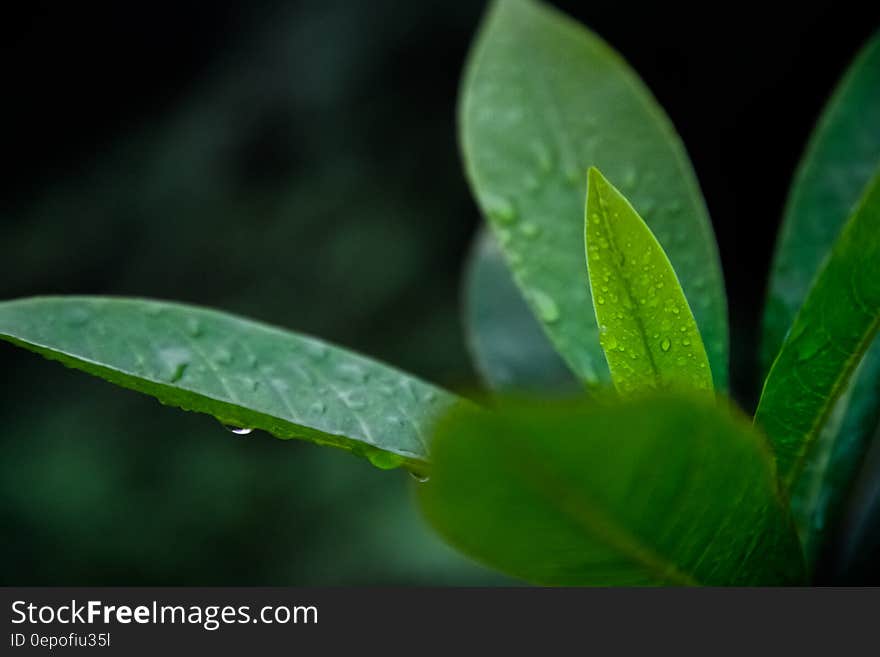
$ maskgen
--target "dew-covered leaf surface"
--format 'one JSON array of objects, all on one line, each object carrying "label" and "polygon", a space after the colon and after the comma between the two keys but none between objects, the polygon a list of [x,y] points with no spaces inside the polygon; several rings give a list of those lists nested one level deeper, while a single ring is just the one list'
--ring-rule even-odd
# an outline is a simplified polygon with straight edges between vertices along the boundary
[{"label": "dew-covered leaf surface", "polygon": [[602,345],[615,387],[622,393],[642,392],[646,389],[690,388],[712,392],[712,378],[704,346],[692,313],[670,262],[648,227],[629,203],[594,167],[589,170],[585,225],[585,238],[590,287]]},{"label": "dew-covered leaf surface", "polygon": [[173,303],[136,299],[88,297],[40,297],[0,303],[0,338],[116,384],[156,397],[164,404],[209,414],[231,427],[261,429],[281,438],[299,438],[348,450],[369,458],[378,467],[406,466],[420,472],[425,466],[429,431],[435,416],[456,401],[453,395],[387,366],[322,341],[217,311]]},{"label": "dew-covered leaf surface", "polygon": [[578,377],[588,383],[607,382],[610,376],[601,349],[588,286],[581,284],[587,272],[583,252],[583,208],[587,167],[596,166],[619,185],[659,240],[673,265],[692,308],[708,353],[716,388],[727,388],[728,335],[725,293],[715,242],[705,205],[683,145],[668,118],[639,79],[618,54],[593,33],[548,6],[532,0],[505,0],[492,4],[469,58],[460,100],[461,144],[468,180],[525,297],[553,344]]}]

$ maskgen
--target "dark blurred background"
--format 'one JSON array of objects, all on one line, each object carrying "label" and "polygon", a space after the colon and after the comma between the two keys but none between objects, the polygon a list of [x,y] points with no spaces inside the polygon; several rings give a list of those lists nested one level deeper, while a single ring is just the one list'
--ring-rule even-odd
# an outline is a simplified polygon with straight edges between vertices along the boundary
[{"label": "dark blurred background", "polygon": [[[454,109],[461,66],[485,3],[472,1],[328,0],[252,2],[25,4],[0,20],[1,128],[5,175],[0,180],[0,299],[53,292],[139,295],[195,302],[251,316],[336,341],[452,388],[477,384],[464,347],[458,310],[461,266],[479,219],[457,160]],[[0,344],[0,519],[2,584],[485,584],[505,581],[445,548],[417,518],[407,475],[377,471],[363,460],[304,443],[227,434],[212,419],[161,407],[155,402]],[[738,397],[747,406],[755,402],[756,331],[771,250],[788,183],[813,123],[843,69],[880,21],[877,3],[808,2],[789,12],[737,4],[686,9],[665,3],[568,3],[556,3],[597,31],[627,57],[668,111],[689,149],[712,214],[727,280],[733,335],[733,377]]]}]

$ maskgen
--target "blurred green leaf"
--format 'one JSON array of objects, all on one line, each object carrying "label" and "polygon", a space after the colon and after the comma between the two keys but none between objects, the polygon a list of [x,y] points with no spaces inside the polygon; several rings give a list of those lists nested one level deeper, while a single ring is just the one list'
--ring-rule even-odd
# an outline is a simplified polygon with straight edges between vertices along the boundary
[{"label": "blurred green leaf", "polygon": [[[762,365],[765,372],[769,369],[820,266],[875,170],[880,164],[880,32],[862,50],[841,81],[817,124],[792,185],[774,257],[763,324]],[[880,418],[880,342],[875,341],[864,357],[846,392],[842,395],[825,423],[791,494],[792,508],[809,560],[816,554],[851,485]]]},{"label": "blurred green leaf", "polygon": [[87,297],[42,297],[0,303],[0,338],[121,386],[154,396],[165,404],[212,415],[228,426],[264,430],[280,438],[299,438],[365,455],[376,467],[387,468],[403,465],[417,472],[424,470],[427,457],[426,435],[433,418],[456,401],[451,395],[394,369],[324,342],[227,314],[191,306],[138,299]]},{"label": "blurred green leaf", "polygon": [[682,144],[669,121],[640,80],[611,48],[589,31],[545,5],[529,0],[510,0],[493,3],[470,56],[460,99],[461,143],[467,173],[479,205],[493,227],[516,281],[559,352],[581,379],[591,383],[609,380],[587,286],[577,284],[586,274],[582,248],[584,171],[595,164],[620,184],[669,255],[693,309],[708,352],[717,388],[726,388],[728,363],[726,303],[716,247],[704,202]]},{"label": "blurred green leaf", "polygon": [[489,231],[482,228],[475,239],[465,274],[465,321],[469,347],[475,363],[483,379],[491,388],[501,391],[517,390],[535,392],[574,389],[579,385],[565,363],[553,348],[515,283],[493,236]]},{"label": "blurred green leaf", "polygon": [[801,548],[780,497],[773,462],[762,437],[739,414],[703,399],[663,396],[606,404],[565,401],[500,405],[498,412],[454,411],[438,423],[432,445],[432,477],[418,489],[421,506],[428,520],[450,543],[480,561],[513,576],[543,585],[761,585],[798,583],[804,578]]},{"label": "blurred green leaf", "polygon": [[880,320],[880,171],[866,189],[858,206],[842,231],[810,290],[786,340],[767,377],[754,421],[767,432],[776,453],[780,475],[787,488],[795,486],[812,446],[877,331]]},{"label": "blurred green leaf", "polygon": [[590,285],[595,313],[600,332],[600,340],[615,386],[620,393],[633,393],[648,389],[689,388],[712,391],[712,377],[703,343],[692,313],[669,259],[649,228],[622,194],[595,168],[589,168],[585,222],[585,241]]}]

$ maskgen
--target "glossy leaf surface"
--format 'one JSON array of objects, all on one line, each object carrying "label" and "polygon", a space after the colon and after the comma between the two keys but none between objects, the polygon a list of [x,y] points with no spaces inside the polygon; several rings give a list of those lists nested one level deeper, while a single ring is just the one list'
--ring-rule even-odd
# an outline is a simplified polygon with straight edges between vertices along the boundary
[{"label": "glossy leaf surface", "polygon": [[392,368],[321,341],[220,312],[185,305],[138,299],[87,297],[47,297],[0,302],[0,338],[116,384],[156,397],[164,404],[212,415],[228,426],[261,429],[281,438],[300,438],[366,455],[378,467],[406,466],[420,471],[425,467],[428,429],[435,415],[456,401],[451,395]]},{"label": "glossy leaf surface", "polygon": [[615,387],[622,393],[638,392],[647,389],[692,388],[712,392],[712,378],[701,336],[671,263],[646,224],[621,193],[608,182],[596,168],[589,169],[585,224],[585,239],[590,287],[602,345]]},{"label": "glossy leaf surface", "polygon": [[763,329],[762,359],[765,369],[769,369],[823,261],[880,164],[880,32],[863,49],[842,80],[821,116],[796,174],[787,203],[774,257]]},{"label": "glossy leaf surface", "polygon": [[587,275],[582,246],[585,171],[595,165],[619,184],[665,248],[690,302],[708,352],[717,388],[727,386],[727,324],[725,295],[715,243],[704,202],[683,146],[672,125],[638,77],[611,48],[590,31],[547,6],[531,0],[506,0],[493,3],[470,56],[460,100],[461,141],[466,170],[480,207],[491,224],[519,286],[555,346],[579,378],[589,383],[607,381],[609,375],[601,349],[588,287],[576,284]]},{"label": "glossy leaf surface", "polygon": [[788,488],[795,482],[819,433],[876,333],[880,319],[880,173],[873,180],[831,251],[794,322],[793,326],[767,377],[755,419],[766,431],[777,454],[780,475]]},{"label": "glossy leaf surface", "polygon": [[[775,253],[763,326],[762,361],[765,372],[769,369],[816,273],[874,171],[880,166],[880,33],[876,33],[861,51],[841,81],[818,122],[793,183]],[[819,550],[823,539],[852,483],[880,418],[880,343],[876,339],[865,356],[846,393],[841,396],[807,457],[804,469],[791,491],[792,507],[809,559]]]}]

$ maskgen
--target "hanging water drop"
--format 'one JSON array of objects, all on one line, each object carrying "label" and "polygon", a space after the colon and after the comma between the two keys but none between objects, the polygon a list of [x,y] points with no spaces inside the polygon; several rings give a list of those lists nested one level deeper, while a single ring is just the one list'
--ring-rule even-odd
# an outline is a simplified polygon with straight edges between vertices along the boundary
[{"label": "hanging water drop", "polygon": [[403,463],[403,457],[397,454],[379,449],[371,448],[366,454],[369,461],[376,467],[383,470],[388,470],[400,467]]},{"label": "hanging water drop", "polygon": [[413,471],[408,472],[412,478],[419,483],[427,483],[430,479],[429,475],[417,473]]},{"label": "hanging water drop", "polygon": [[241,436],[246,436],[252,433],[253,429],[252,428],[240,427],[228,425],[224,425],[224,428],[228,431],[234,434]]}]

